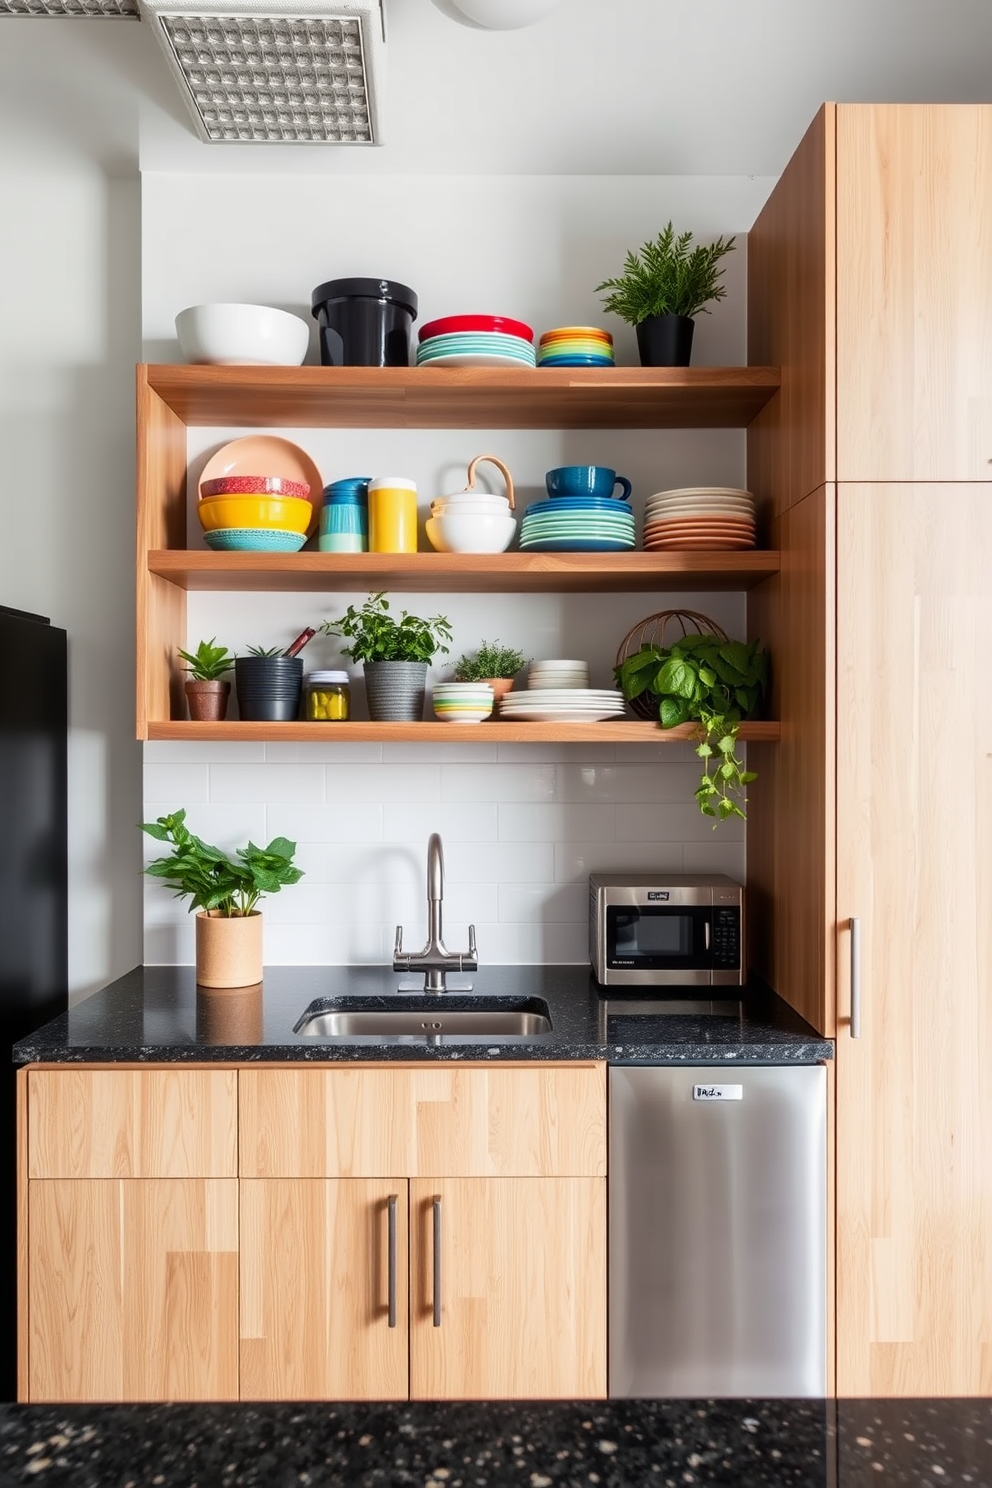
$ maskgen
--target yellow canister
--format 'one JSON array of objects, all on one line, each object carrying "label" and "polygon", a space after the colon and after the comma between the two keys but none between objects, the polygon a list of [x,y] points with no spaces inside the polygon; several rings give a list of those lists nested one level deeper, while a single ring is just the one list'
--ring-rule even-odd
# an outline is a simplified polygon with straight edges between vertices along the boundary
[{"label": "yellow canister", "polygon": [[415,481],[400,477],[384,476],[373,479],[368,486],[369,552],[417,552],[417,487]]}]

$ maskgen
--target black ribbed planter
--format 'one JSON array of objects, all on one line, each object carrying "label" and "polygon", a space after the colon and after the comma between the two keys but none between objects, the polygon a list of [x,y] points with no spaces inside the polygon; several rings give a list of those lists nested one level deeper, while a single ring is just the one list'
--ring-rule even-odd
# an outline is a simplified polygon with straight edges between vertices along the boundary
[{"label": "black ribbed planter", "polygon": [[235,659],[235,681],[240,719],[247,721],[294,721],[299,717],[303,671],[302,657],[258,657],[249,655]]},{"label": "black ribbed planter", "polygon": [[638,324],[635,329],[641,364],[646,367],[689,366],[694,326],[693,318],[670,314],[649,317]]}]

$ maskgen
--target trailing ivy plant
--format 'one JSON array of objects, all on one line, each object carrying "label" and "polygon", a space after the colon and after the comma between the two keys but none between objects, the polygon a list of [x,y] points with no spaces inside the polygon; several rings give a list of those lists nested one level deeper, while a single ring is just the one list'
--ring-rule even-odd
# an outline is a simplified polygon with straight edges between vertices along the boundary
[{"label": "trailing ivy plant", "polygon": [[709,313],[708,303],[725,298],[727,288],[720,282],[723,272],[719,261],[734,248],[735,238],[718,238],[712,244],[692,247],[693,234],[687,231],[676,237],[671,219],[655,240],[646,242],[637,252],[628,251],[622,275],[605,281],[596,287],[597,292],[610,290],[603,307],[634,326],[651,317],[670,314],[691,318],[700,313]]},{"label": "trailing ivy plant", "polygon": [[615,677],[628,701],[647,693],[658,698],[660,724],[667,729],[688,722],[699,723],[704,733],[695,750],[703,762],[703,773],[694,795],[703,814],[716,818],[715,824],[732,816],[745,817],[746,786],[757,777],[736,754],[740,722],[757,708],[767,684],[768,658],[759,641],[746,643],[703,634],[688,634],[669,646],[646,645],[615,669]]},{"label": "trailing ivy plant", "polygon": [[399,620],[389,613],[389,606],[383,591],[370,595],[359,609],[350,604],[341,619],[335,622],[325,622],[326,633],[347,639],[351,643],[341,647],[343,654],[365,664],[383,661],[431,662],[437,653],[447,654],[450,648],[444,643],[452,638],[449,620],[441,614],[425,619],[401,610]]},{"label": "trailing ivy plant", "polygon": [[303,871],[292,864],[297,844],[283,837],[275,837],[266,848],[259,848],[250,841],[231,858],[219,848],[207,844],[191,833],[185,824],[186,812],[181,809],[142,825],[140,829],[156,840],[170,845],[170,854],[147,864],[144,873],[164,880],[174,890],[176,898],[190,898],[189,910],[215,911],[225,918],[251,915],[261,895],[277,893],[282,887],[294,884],[303,876]]}]

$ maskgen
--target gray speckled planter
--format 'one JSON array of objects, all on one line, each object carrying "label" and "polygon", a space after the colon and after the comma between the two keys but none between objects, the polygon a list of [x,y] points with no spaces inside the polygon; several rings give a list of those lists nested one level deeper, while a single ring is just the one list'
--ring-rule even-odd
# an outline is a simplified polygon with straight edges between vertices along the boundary
[{"label": "gray speckled planter", "polygon": [[385,722],[420,722],[423,718],[428,667],[426,662],[383,661],[364,664],[365,685],[370,720]]}]

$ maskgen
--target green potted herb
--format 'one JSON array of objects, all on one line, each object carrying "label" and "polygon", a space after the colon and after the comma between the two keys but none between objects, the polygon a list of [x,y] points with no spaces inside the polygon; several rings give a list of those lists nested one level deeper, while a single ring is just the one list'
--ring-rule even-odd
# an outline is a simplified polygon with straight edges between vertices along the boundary
[{"label": "green potted herb", "polygon": [[476,652],[463,654],[455,664],[454,680],[460,682],[482,681],[492,687],[496,704],[513,686],[515,676],[526,663],[527,658],[516,649],[504,646],[497,640],[492,642],[482,641]]},{"label": "green potted herb", "polygon": [[659,721],[667,729],[690,721],[700,724],[704,734],[695,751],[703,761],[703,773],[695,795],[702,813],[722,821],[731,816],[745,817],[746,786],[756,778],[755,772],[746,770],[736,751],[740,723],[757,708],[767,684],[768,658],[759,641],[739,642],[708,634],[686,634],[670,646],[645,645],[615,668],[615,677],[628,701],[649,693],[658,699]]},{"label": "green potted herb", "polygon": [[292,863],[297,844],[283,837],[276,837],[263,849],[250,842],[232,858],[192,834],[185,825],[186,811],[182,809],[141,826],[142,830],[157,841],[169,844],[169,854],[146,865],[145,873],[165,881],[180,898],[189,898],[189,912],[196,911],[196,972],[198,985],[216,988],[249,987],[262,980],[262,917],[256,906],[260,898],[299,881],[304,873]]},{"label": "green potted herb", "polygon": [[359,609],[350,604],[340,620],[324,624],[327,632],[350,642],[341,648],[344,655],[363,663],[369,716],[374,721],[422,721],[428,666],[438,653],[447,654],[451,631],[449,621],[441,614],[426,619],[401,610],[399,620],[391,614],[383,592],[370,595]]},{"label": "green potted herb", "polygon": [[693,233],[685,232],[676,237],[671,220],[656,239],[627,254],[622,275],[602,282],[596,291],[610,290],[604,301],[605,308],[635,327],[642,366],[689,366],[694,324],[693,316],[709,312],[709,303],[725,298],[720,260],[734,248],[735,238],[718,238],[711,244],[692,247]]},{"label": "green potted herb", "polygon": [[178,655],[185,665],[187,676],[185,691],[190,719],[194,721],[223,721],[226,716],[231,685],[224,675],[234,667],[234,657],[213,638],[209,641],[201,639],[195,652],[178,651]]}]

